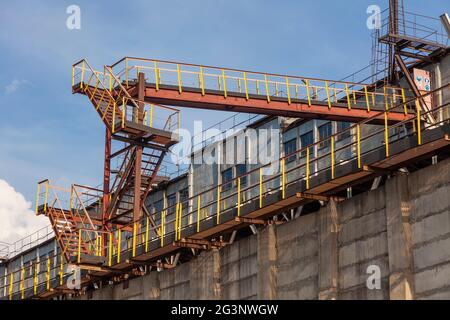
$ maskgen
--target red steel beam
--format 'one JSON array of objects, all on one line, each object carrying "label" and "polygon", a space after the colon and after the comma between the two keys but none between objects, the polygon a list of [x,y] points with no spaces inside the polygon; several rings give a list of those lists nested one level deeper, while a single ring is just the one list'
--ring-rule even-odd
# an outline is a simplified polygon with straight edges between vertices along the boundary
[{"label": "red steel beam", "polygon": [[[263,95],[251,95],[247,101],[245,95],[228,91],[226,99],[221,91],[209,90],[205,90],[205,95],[202,95],[201,91],[195,88],[183,88],[181,95],[176,86],[159,86],[159,90],[156,90],[153,84],[146,84],[145,93],[145,101],[152,103],[182,107],[224,111],[239,112],[303,118],[310,118],[332,120],[336,121],[359,122],[368,118],[375,118],[369,123],[384,124],[384,114],[377,110],[372,110],[368,111],[360,107],[356,107],[348,108],[346,103],[331,103],[331,108],[329,108],[327,102],[312,101],[311,107],[302,100],[296,101],[292,101],[290,105],[286,98],[276,97],[272,97],[269,103]],[[402,108],[397,108],[401,111],[389,111],[388,118],[389,123],[400,122],[410,118],[413,115],[405,115]],[[135,91],[131,88],[131,92]]]}]

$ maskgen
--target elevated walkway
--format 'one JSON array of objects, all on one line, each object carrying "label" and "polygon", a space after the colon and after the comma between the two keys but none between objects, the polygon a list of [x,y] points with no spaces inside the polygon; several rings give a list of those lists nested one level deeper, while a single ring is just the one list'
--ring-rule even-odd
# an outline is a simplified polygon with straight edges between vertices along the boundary
[{"label": "elevated walkway", "polygon": [[[340,121],[358,122],[371,117],[374,123],[383,123],[383,117],[377,117],[378,113],[401,101],[405,102],[410,95],[405,89],[390,87],[376,88],[368,84],[355,83],[266,73],[157,60],[126,57],[108,68],[130,93],[132,97],[137,92],[136,81],[138,73],[144,73],[146,81],[145,92],[145,102],[184,107],[293,117],[316,118]],[[407,104],[404,108],[390,112],[387,120],[391,123],[409,119]]]}]

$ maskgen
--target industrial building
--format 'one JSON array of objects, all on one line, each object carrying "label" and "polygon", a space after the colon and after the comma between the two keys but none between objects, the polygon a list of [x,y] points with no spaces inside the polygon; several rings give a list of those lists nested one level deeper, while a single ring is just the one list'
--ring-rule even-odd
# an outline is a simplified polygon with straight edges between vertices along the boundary
[{"label": "industrial building", "polygon": [[[450,58],[447,33],[431,28],[441,21],[407,13],[396,1],[392,1],[380,28],[374,31],[373,61],[370,66],[342,80],[318,79],[133,57],[126,57],[111,65],[94,69],[85,58],[72,65],[72,92],[94,107],[105,126],[104,179],[100,188],[74,184],[68,189],[55,186],[48,179],[38,183],[35,207],[36,214],[48,216],[51,227],[11,245],[0,247],[0,299],[15,299],[411,299],[450,298],[450,109]],[[168,160],[175,146],[181,142],[182,108],[228,111],[246,115],[245,121],[237,115],[218,123],[223,135],[216,139],[202,135],[199,144],[192,143],[189,163],[170,174],[176,166]],[[380,287],[370,289],[367,284],[369,265],[380,269]],[[204,161],[206,155],[215,160],[212,164]],[[259,161],[262,155],[268,156],[265,162]]]}]

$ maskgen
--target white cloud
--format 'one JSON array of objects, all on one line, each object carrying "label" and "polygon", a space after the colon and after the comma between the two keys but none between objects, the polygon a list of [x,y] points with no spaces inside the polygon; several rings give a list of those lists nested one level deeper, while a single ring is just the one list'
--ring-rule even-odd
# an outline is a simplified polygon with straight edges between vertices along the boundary
[{"label": "white cloud", "polygon": [[7,94],[11,94],[15,92],[19,89],[19,87],[23,85],[28,84],[28,82],[27,80],[23,80],[13,79],[11,83],[5,86],[5,93]]},{"label": "white cloud", "polygon": [[31,202],[27,201],[21,193],[17,191],[4,180],[0,179],[0,242],[12,243],[38,230],[39,229],[49,225],[48,219],[42,216],[36,217],[31,207]]}]

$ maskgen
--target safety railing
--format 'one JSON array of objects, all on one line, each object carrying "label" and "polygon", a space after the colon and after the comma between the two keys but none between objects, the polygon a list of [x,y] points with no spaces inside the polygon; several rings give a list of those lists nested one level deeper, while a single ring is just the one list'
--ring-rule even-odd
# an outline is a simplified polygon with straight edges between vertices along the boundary
[{"label": "safety railing", "polygon": [[69,278],[75,271],[65,260],[61,252],[57,251],[25,262],[19,266],[11,270],[0,276],[0,299],[21,299],[30,298],[39,294],[49,291],[56,286],[63,286]]},{"label": "safety railing", "polygon": [[[397,21],[397,34],[423,40],[439,45],[448,45],[449,40],[444,28],[439,18],[430,17],[420,14],[405,11],[400,13],[400,17]],[[389,11],[386,10],[383,15],[384,16],[381,21],[380,34],[385,35],[389,35]]]},{"label": "safety railing", "polygon": [[9,255],[9,250],[10,244],[8,243],[0,242],[0,260],[4,260],[8,259]]},{"label": "safety railing", "polygon": [[22,253],[39,245],[53,238],[54,237],[54,233],[50,225],[45,227],[41,228],[34,232],[22,238],[11,243],[0,243],[0,259],[11,259]]},{"label": "safety railing", "polygon": [[197,88],[204,95],[209,92],[219,93],[226,98],[230,95],[243,95],[247,100],[256,97],[264,99],[269,103],[278,97],[286,98],[289,104],[303,101],[310,106],[316,101],[325,102],[330,109],[338,103],[345,106],[349,109],[356,108],[371,110],[385,110],[386,99],[391,106],[400,101],[404,101],[411,95],[409,91],[403,88],[389,87],[375,88],[368,84],[329,80],[242,70],[160,60],[126,57],[111,66],[111,70],[117,79],[126,87],[134,83],[139,73],[144,73],[146,81],[154,84],[157,91],[165,85],[175,87],[181,95],[185,89]]},{"label": "safety railing", "polygon": [[137,123],[147,127],[160,129],[168,131],[174,131],[180,127],[180,113],[177,109],[157,104],[152,104],[132,98],[120,82],[110,71],[109,67],[105,67],[103,72],[95,71],[84,58],[72,66],[72,83],[73,91],[80,89],[87,95],[94,104],[102,119],[108,127],[114,133],[125,130],[130,123]]}]

